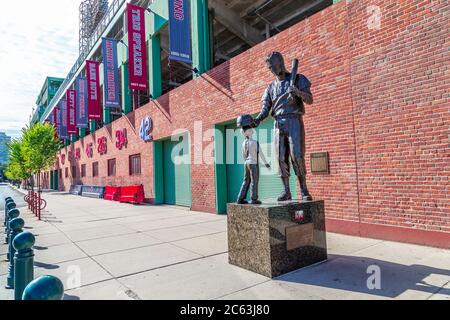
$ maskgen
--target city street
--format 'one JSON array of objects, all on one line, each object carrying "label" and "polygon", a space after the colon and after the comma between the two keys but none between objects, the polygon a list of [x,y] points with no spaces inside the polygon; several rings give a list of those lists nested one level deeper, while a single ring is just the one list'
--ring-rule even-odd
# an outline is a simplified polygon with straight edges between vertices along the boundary
[{"label": "city street", "polygon": [[[180,207],[124,204],[98,199],[85,198],[57,192],[42,194],[48,204],[43,213],[43,221],[38,221],[24,205],[22,194],[6,185],[0,185],[1,207],[3,213],[4,197],[9,196],[13,197],[21,211],[21,217],[26,221],[24,231],[32,232],[36,237],[35,252],[35,277],[46,274],[55,275],[63,281],[65,288],[65,299],[190,299],[364,299],[450,299],[450,250],[328,233],[327,240],[329,257],[327,261],[271,279],[228,264],[227,245],[227,216],[189,211]],[[2,242],[0,249],[0,272],[1,278],[0,299],[12,299],[13,291],[4,289],[7,270],[5,259],[6,247]],[[373,266],[378,266],[380,271],[380,288],[370,287]]]}]

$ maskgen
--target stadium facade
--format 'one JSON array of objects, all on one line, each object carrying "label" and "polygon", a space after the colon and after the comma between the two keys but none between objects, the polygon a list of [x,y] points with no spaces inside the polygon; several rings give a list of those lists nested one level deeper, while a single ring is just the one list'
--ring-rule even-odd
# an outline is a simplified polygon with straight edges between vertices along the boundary
[{"label": "stadium facade", "polygon": [[[101,121],[90,121],[89,127],[72,136],[60,152],[56,166],[44,176],[48,188],[63,191],[77,184],[101,186],[143,185],[147,202],[154,204],[172,204],[217,214],[226,214],[226,203],[236,201],[236,186],[242,178],[242,164],[227,160],[227,154],[240,154],[239,132],[235,130],[235,119],[242,114],[258,114],[261,96],[273,77],[265,66],[265,58],[270,51],[281,51],[288,66],[295,57],[300,59],[300,72],[311,80],[315,104],[307,106],[304,118],[306,130],[306,158],[310,191],[314,199],[325,199],[327,231],[450,248],[450,204],[449,177],[450,171],[448,41],[448,4],[445,0],[427,1],[362,0],[354,1],[306,1],[300,6],[297,1],[190,1],[191,23],[192,66],[168,61],[167,46],[168,1],[133,1],[149,8],[145,16],[149,91],[138,95],[129,90],[127,45],[126,1],[113,1],[92,40],[41,116],[40,121],[48,121],[52,111],[79,74],[85,74],[85,60],[101,61],[101,36],[124,40],[119,44],[120,112],[104,108]],[[275,171],[262,172],[260,184],[262,200],[269,201],[281,192],[281,184]],[[272,122],[269,118],[258,130],[259,138],[265,137],[266,146],[270,146]],[[315,170],[313,162],[318,155],[327,155],[321,165],[326,170]],[[175,161],[172,156],[176,150],[177,157],[191,161]]]}]

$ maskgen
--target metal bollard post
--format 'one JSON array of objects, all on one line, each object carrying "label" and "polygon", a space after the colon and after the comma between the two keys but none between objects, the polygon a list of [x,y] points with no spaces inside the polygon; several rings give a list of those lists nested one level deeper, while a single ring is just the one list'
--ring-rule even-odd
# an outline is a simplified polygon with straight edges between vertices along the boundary
[{"label": "metal bollard post", "polygon": [[35,191],[34,194],[34,213],[37,218],[38,212],[37,210],[38,206],[38,195]]},{"label": "metal bollard post", "polygon": [[24,290],[22,297],[22,300],[62,300],[64,293],[64,288],[63,284],[60,279],[50,275],[46,275],[38,278],[29,283]]},{"label": "metal bollard post", "polygon": [[14,202],[12,198],[10,197],[7,197],[4,199],[5,207],[6,210],[6,204],[9,202],[13,201]]},{"label": "metal bollard post", "polygon": [[33,212],[32,206],[33,202],[33,194],[31,190],[29,192],[29,210],[31,210]]},{"label": "metal bollard post", "polygon": [[21,300],[23,292],[26,286],[33,280],[34,276],[34,253],[32,248],[35,242],[35,236],[29,232],[22,232],[14,238],[13,245],[16,251],[14,258],[15,271],[14,276],[14,292],[15,300]]},{"label": "metal bollard post", "polygon": [[14,202],[12,198],[11,197],[7,197],[4,199],[5,207],[4,205],[5,212],[6,214],[6,205],[10,202],[12,202],[10,201]]},{"label": "metal bollard post", "polygon": [[41,219],[41,193],[38,191],[37,209],[37,214],[39,222]]},{"label": "metal bollard post", "polygon": [[11,201],[6,202],[5,207],[5,215],[4,224],[5,228],[7,225],[8,215],[7,217],[8,210],[9,210],[16,207],[16,205],[14,201],[13,200],[9,200]]},{"label": "metal bollard post", "polygon": [[7,279],[7,283],[5,287],[7,289],[13,289],[14,287],[14,271],[15,267],[14,264],[14,260],[15,250],[12,244],[13,241],[16,236],[21,233],[25,223],[23,219],[21,218],[14,218],[9,222],[10,228],[9,244],[8,249],[9,265]]},{"label": "metal bollard post", "polygon": [[17,208],[13,208],[8,211],[8,217],[6,230],[5,243],[8,244],[9,242],[9,234],[10,230],[9,227],[9,223],[12,219],[17,218],[20,214],[20,212]]},{"label": "metal bollard post", "polygon": [[33,214],[35,214],[34,205],[35,205],[34,192],[35,191],[31,191],[31,210]]},{"label": "metal bollard post", "polygon": [[27,200],[28,205],[28,209],[31,209],[31,190],[29,190],[28,193],[28,202]]},{"label": "metal bollard post", "polygon": [[33,196],[34,202],[33,201],[34,207],[34,213],[37,218],[37,193],[35,192],[33,192]]},{"label": "metal bollard post", "polygon": [[[6,256],[6,261],[11,261],[14,256],[14,254],[10,254],[11,251],[14,250],[12,246],[12,239],[14,239],[14,237],[12,237],[13,227],[16,229],[20,229],[21,233],[25,222],[23,219],[19,218],[18,217],[11,218],[9,222],[8,242],[8,250]],[[16,233],[14,236],[17,235]],[[13,210],[9,211],[12,212],[12,211]],[[13,209],[16,210],[18,209]],[[16,220],[17,220],[19,221],[15,221]],[[20,223],[23,222],[22,224]]]}]

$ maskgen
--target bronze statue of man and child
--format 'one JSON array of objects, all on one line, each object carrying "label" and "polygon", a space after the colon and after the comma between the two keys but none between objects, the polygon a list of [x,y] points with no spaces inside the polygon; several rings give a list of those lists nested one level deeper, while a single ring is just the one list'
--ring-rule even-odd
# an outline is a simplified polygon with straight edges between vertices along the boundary
[{"label": "bronze statue of man and child", "polygon": [[262,204],[258,197],[259,163],[259,157],[266,167],[270,168],[261,150],[257,141],[252,138],[253,129],[259,126],[262,121],[271,115],[275,120],[274,143],[276,156],[279,166],[279,172],[284,188],[278,199],[279,202],[293,200],[289,184],[290,170],[290,160],[301,189],[302,201],[312,201],[306,182],[305,147],[305,131],[302,117],[305,112],[304,104],[313,104],[313,97],[310,89],[311,85],[310,81],[302,74],[297,74],[298,60],[294,59],[291,72],[287,72],[282,54],[278,52],[272,52],[267,56],[266,61],[267,66],[276,78],[266,89],[262,98],[262,109],[256,119],[249,115],[242,115],[237,120],[237,126],[241,128],[245,138],[243,143],[244,169],[244,180],[237,200],[237,204],[248,204],[246,198],[250,186],[251,188],[251,204]]}]

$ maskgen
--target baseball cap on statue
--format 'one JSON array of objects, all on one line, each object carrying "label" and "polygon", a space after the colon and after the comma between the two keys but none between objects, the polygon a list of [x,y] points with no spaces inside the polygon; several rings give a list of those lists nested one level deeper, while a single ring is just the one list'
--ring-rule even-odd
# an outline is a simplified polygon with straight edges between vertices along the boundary
[{"label": "baseball cap on statue", "polygon": [[254,120],[252,116],[247,114],[243,115],[242,115],[237,118],[237,127],[239,128],[243,128],[252,127],[254,123]]}]

